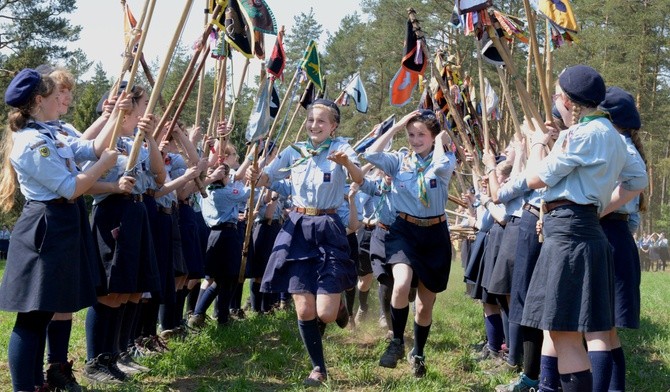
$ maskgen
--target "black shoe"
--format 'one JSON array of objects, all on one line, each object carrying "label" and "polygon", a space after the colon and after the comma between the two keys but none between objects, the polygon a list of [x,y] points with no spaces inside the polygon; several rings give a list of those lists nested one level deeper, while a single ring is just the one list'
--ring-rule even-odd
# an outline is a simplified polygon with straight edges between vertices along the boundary
[{"label": "black shoe", "polygon": [[82,374],[88,381],[94,384],[100,383],[107,384],[121,384],[125,379],[120,379],[110,371],[109,366],[112,356],[108,353],[103,353],[97,357],[86,362]]},{"label": "black shoe", "polygon": [[119,354],[118,358],[116,362],[117,367],[123,372],[129,375],[146,372],[147,372],[151,369],[141,365],[133,360],[132,356],[128,352],[124,352]]},{"label": "black shoe", "polygon": [[407,359],[409,363],[412,368],[414,376],[418,378],[424,377],[427,371],[425,363],[425,356],[418,356],[414,355],[414,348],[407,354]]},{"label": "black shoe", "polygon": [[340,303],[336,320],[337,325],[341,328],[345,328],[348,324],[349,320],[349,316],[348,312],[344,303],[341,299]]},{"label": "black shoe", "polygon": [[108,368],[113,375],[122,381],[124,381],[128,378],[128,374],[124,372],[118,367],[117,363],[118,357],[119,359],[119,354],[114,354],[108,364]]},{"label": "black shoe", "polygon": [[396,368],[398,360],[404,357],[405,350],[404,349],[404,344],[399,340],[401,339],[393,338],[389,343],[386,350],[381,357],[379,362],[380,366],[390,368]]},{"label": "black shoe", "polygon": [[46,381],[50,388],[53,390],[72,392],[80,392],[82,389],[75,379],[72,367],[73,361],[62,363],[54,363],[50,364],[46,372]]}]

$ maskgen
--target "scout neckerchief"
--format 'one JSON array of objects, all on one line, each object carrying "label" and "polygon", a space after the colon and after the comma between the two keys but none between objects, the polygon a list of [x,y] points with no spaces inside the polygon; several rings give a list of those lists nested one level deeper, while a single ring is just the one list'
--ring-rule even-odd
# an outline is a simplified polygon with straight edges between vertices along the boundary
[{"label": "scout neckerchief", "polygon": [[429,206],[428,194],[425,185],[425,175],[424,173],[427,168],[432,162],[433,156],[431,152],[422,163],[419,156],[416,152],[412,152],[411,159],[415,166],[417,171],[418,196],[420,200],[425,207]]},{"label": "scout neckerchief", "polygon": [[[58,149],[63,148],[70,148],[66,144],[59,140],[56,135],[58,133],[63,133],[58,128],[54,128],[53,122],[32,121],[27,124],[29,125],[33,124],[47,131],[47,136],[51,138]],[[72,173],[74,166],[72,158],[62,158],[65,159],[67,169]],[[63,134],[68,137],[67,133]],[[60,125],[60,122],[57,123]]]},{"label": "scout neckerchief", "polygon": [[326,151],[330,148],[332,142],[332,138],[328,138],[323,142],[315,149],[309,139],[306,146],[291,145],[291,147],[300,153],[301,157],[288,167],[280,169],[280,171],[289,171],[293,168],[298,166],[302,164],[313,157],[319,155],[321,152]]},{"label": "scout neckerchief", "polygon": [[582,123],[587,123],[598,118],[608,118],[607,114],[601,111],[596,111],[594,114],[582,117],[579,121],[580,125]]}]

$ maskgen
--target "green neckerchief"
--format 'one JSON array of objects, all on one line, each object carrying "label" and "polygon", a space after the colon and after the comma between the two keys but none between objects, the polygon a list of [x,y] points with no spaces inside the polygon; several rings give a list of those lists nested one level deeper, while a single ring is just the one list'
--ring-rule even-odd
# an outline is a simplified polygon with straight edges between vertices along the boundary
[{"label": "green neckerchief", "polygon": [[316,148],[312,145],[311,140],[308,140],[306,146],[299,146],[295,144],[290,146],[300,153],[301,157],[298,159],[291,165],[289,167],[280,169],[280,171],[289,171],[293,168],[302,164],[313,157],[319,155],[320,153],[329,150],[333,140],[330,137],[325,140]]},{"label": "green neckerchief", "polygon": [[609,118],[607,114],[601,111],[595,111],[594,114],[582,117],[579,121],[579,123],[587,123],[593,120],[600,118]]},{"label": "green neckerchief", "polygon": [[417,177],[417,181],[419,192],[418,196],[420,200],[425,207],[429,207],[429,201],[427,191],[425,185],[425,180],[424,173],[426,169],[432,162],[433,157],[432,152],[427,157],[422,163],[419,159],[417,152],[412,152],[411,158],[414,163],[415,164],[418,176]]}]

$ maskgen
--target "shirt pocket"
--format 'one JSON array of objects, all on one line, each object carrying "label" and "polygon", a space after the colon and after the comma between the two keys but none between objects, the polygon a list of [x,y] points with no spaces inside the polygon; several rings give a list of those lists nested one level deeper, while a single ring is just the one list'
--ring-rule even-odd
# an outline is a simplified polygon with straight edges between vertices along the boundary
[{"label": "shirt pocket", "polygon": [[416,176],[414,172],[406,171],[401,171],[396,174],[395,179],[397,184],[399,188],[401,188],[412,191],[416,187]]}]

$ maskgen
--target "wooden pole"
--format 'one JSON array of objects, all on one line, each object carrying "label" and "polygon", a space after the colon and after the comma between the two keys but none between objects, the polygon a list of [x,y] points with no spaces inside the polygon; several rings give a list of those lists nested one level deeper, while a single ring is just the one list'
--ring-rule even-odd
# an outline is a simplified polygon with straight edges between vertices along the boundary
[{"label": "wooden pole", "polygon": [[479,91],[482,114],[482,122],[484,137],[484,151],[490,151],[489,129],[487,109],[486,101],[485,86],[484,78],[483,74],[482,55],[482,46],[480,40],[477,39],[476,35],[473,35],[474,39],[476,43],[477,55],[478,66],[479,86]]},{"label": "wooden pole", "polygon": [[535,18],[529,0],[523,0],[525,12],[528,20],[529,33],[531,41],[531,48],[533,55],[537,77],[538,77],[539,84],[542,100],[545,112],[545,121],[552,121],[551,115],[552,101],[547,89],[547,84],[545,79],[545,75],[542,71],[542,59],[539,53],[539,47],[536,33]]}]

